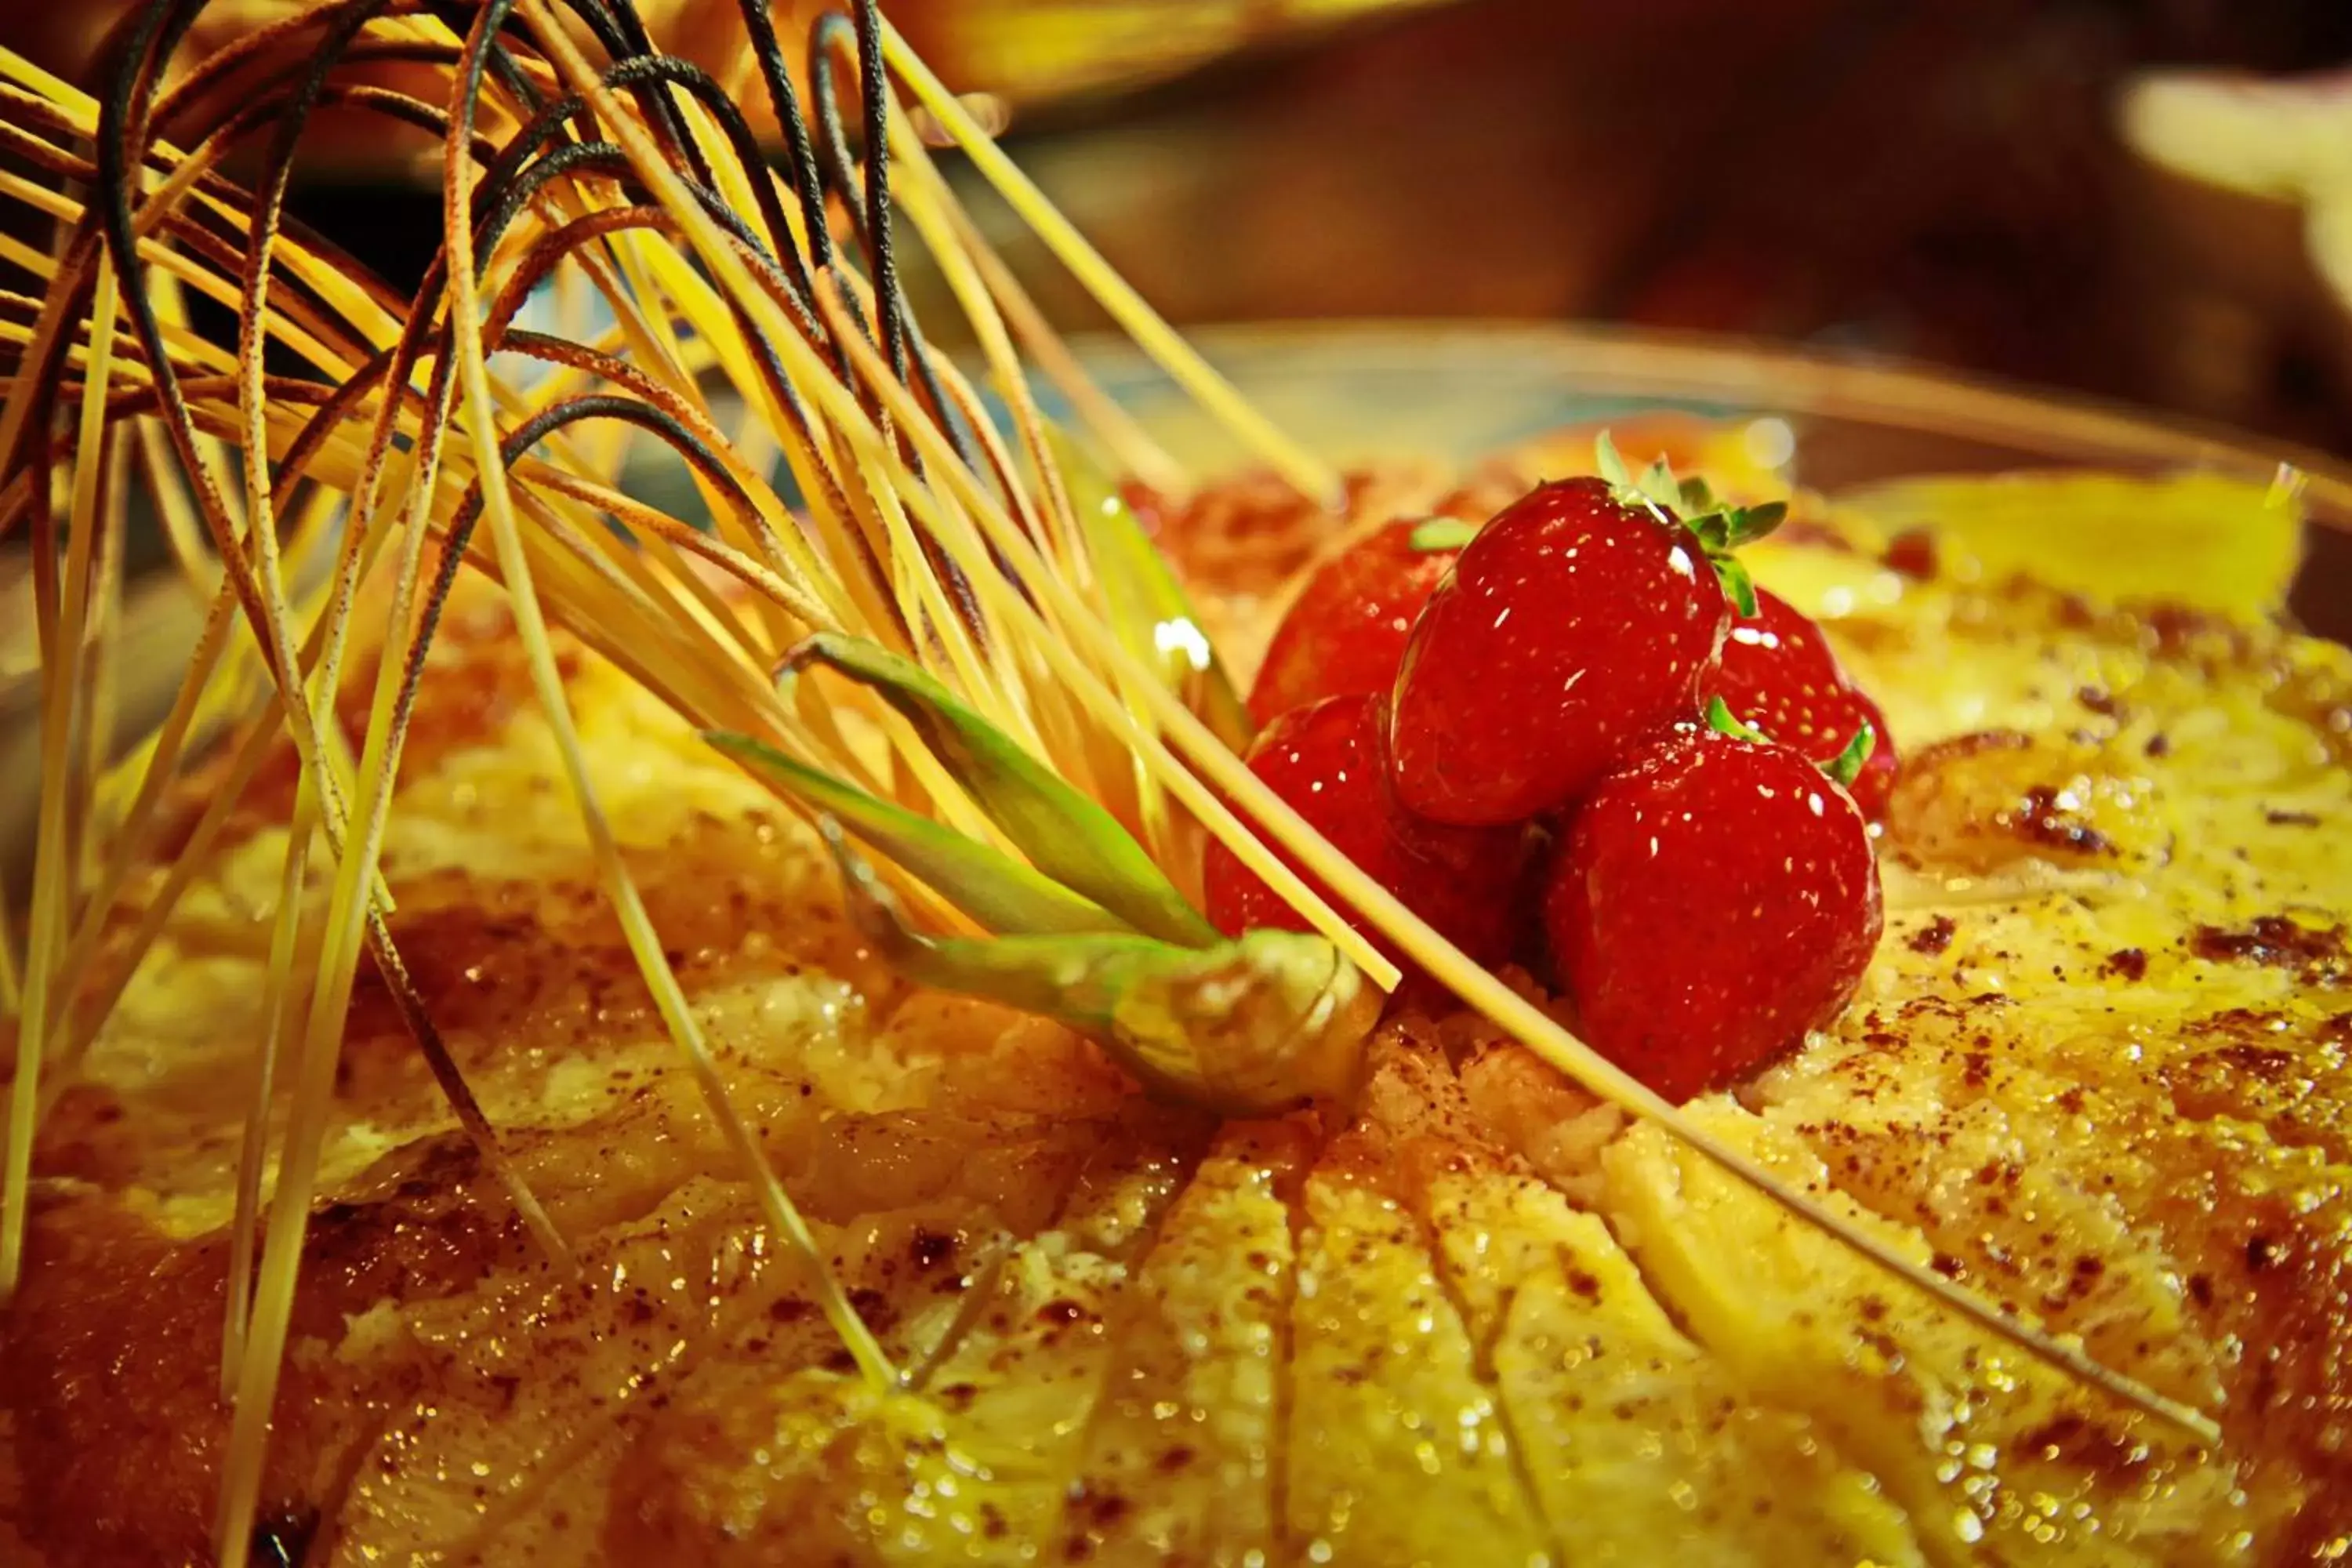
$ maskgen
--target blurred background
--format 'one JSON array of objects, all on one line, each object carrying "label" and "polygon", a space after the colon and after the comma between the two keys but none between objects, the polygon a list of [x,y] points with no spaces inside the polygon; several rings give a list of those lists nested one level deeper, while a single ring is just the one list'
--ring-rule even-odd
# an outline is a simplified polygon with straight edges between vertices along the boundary
[{"label": "blurred background", "polygon": [[[1465,317],[1590,321],[1743,334],[1895,353],[2132,401],[2352,455],[2352,5],[2343,0],[899,0],[884,7],[947,79],[1002,124],[1018,156],[1146,295],[1179,321],[1344,317]],[[399,280],[417,273],[435,239],[432,150],[369,138],[320,142],[296,206]],[[0,39],[79,76],[118,4],[5,7]],[[640,0],[662,44],[724,72],[739,57],[734,0]],[[205,23],[225,42],[280,5],[215,0]],[[1066,321],[1087,322],[1091,306],[1047,265],[1028,269]],[[823,6],[780,0],[787,26]]]}]

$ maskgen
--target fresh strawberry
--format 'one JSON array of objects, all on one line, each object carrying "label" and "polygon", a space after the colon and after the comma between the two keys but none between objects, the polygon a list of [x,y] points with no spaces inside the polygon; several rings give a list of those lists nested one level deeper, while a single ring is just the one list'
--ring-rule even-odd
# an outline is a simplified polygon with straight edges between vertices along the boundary
[{"label": "fresh strawberry", "polygon": [[1275,634],[1249,699],[1250,713],[1262,725],[1295,707],[1332,696],[1390,692],[1416,616],[1453,564],[1471,529],[1450,519],[1393,521],[1324,563],[1307,580]]},{"label": "fresh strawberry", "polygon": [[[1252,770],[1330,842],[1421,917],[1479,963],[1494,962],[1507,944],[1512,886],[1517,879],[1522,835],[1517,827],[1465,830],[1416,819],[1397,802],[1387,780],[1385,698],[1358,695],[1334,698],[1291,710],[1260,731],[1246,757]],[[1307,921],[1221,843],[1210,842],[1203,876],[1210,921],[1230,935],[1258,926],[1307,930]],[[1370,932],[1370,923],[1357,919],[1357,928]]]},{"label": "fresh strawberry", "polygon": [[1877,705],[1845,675],[1818,626],[1769,591],[1757,591],[1758,615],[1735,621],[1722,652],[1719,667],[1705,686],[1706,696],[1722,698],[1733,713],[1768,736],[1823,765],[1832,763],[1866,724],[1873,737],[1870,756],[1848,787],[1859,806],[1874,820],[1883,814],[1898,766],[1884,717]]},{"label": "fresh strawberry", "polygon": [[1686,725],[1633,749],[1602,778],[1575,815],[1544,889],[1544,924],[1556,966],[1576,1001],[1586,1041],[1667,1099],[1677,1102],[1751,1074],[1833,1019],[1854,992],[1882,931],[1881,894],[1871,839],[1862,813],[1833,780],[1792,748]]},{"label": "fresh strawberry", "polygon": [[[1519,821],[1580,798],[1622,748],[1646,733],[1697,714],[1702,683],[1712,672],[1737,605],[1753,605],[1752,589],[1729,548],[1769,529],[1780,517],[1778,506],[1680,519],[1664,496],[1706,502],[1700,486],[1676,488],[1662,468],[1635,486],[1617,475],[1547,483],[1501,512],[1465,546],[1452,574],[1429,599],[1411,637],[1393,700],[1391,742],[1399,794],[1409,808],[1433,820],[1470,826]],[[1614,454],[1603,444],[1604,467],[1614,467]]]}]

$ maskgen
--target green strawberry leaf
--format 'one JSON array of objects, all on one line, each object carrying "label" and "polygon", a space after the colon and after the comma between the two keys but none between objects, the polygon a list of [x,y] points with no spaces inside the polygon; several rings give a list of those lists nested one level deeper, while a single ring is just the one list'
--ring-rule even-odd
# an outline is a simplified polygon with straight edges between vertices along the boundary
[{"label": "green strawberry leaf", "polygon": [[1863,722],[1853,736],[1839,754],[1822,766],[1822,771],[1840,786],[1850,788],[1874,752],[1876,740],[1874,725]]},{"label": "green strawberry leaf", "polygon": [[1632,479],[1608,431],[1604,430],[1598,435],[1595,441],[1596,468],[1599,476],[1614,488],[1621,490],[1633,488]]},{"label": "green strawberry leaf", "polygon": [[929,750],[1044,877],[1097,904],[1146,935],[1192,948],[1212,945],[1223,937],[1191,904],[1113,816],[1055,774],[917,665],[868,642],[824,632],[805,639],[788,654],[777,677],[781,684],[812,663],[822,664],[870,689],[908,721]]},{"label": "green strawberry leaf", "polygon": [[1728,547],[1738,547],[1762,538],[1775,531],[1786,518],[1787,509],[1785,502],[1772,501],[1750,508],[1734,508],[1726,514]]},{"label": "green strawberry leaf", "polygon": [[1731,599],[1740,618],[1754,618],[1759,608],[1752,578],[1746,566],[1727,552],[1709,551],[1707,560],[1716,573],[1727,596]]},{"label": "green strawberry leaf", "polygon": [[1409,537],[1409,547],[1416,552],[1430,553],[1461,550],[1479,532],[1478,525],[1450,518],[1433,517],[1423,521],[1415,525]]},{"label": "green strawberry leaf", "polygon": [[1730,552],[1771,532],[1786,518],[1786,504],[1776,500],[1753,507],[1718,506],[1705,480],[1696,477],[1678,480],[1663,455],[1650,465],[1637,481],[1630,477],[1610,435],[1604,430],[1596,439],[1596,468],[1626,504],[1647,503],[1662,521],[1677,515],[1700,544],[1727,595],[1744,618],[1759,613],[1752,578]]},{"label": "green strawberry leaf", "polygon": [[1305,1100],[1349,1100],[1360,1079],[1365,1039],[1378,1020],[1382,996],[1334,945],[1319,935],[1264,928],[1204,945],[1171,943],[1129,932],[1081,932],[978,939],[928,935],[910,926],[890,889],[845,844],[840,824],[821,816],[817,825],[839,864],[845,904],[857,929],[895,972],[919,984],[992,1000],[1060,1021],[1091,1038],[1156,1094],[1235,1116],[1270,1115],[1294,1109]]},{"label": "green strawberry leaf", "polygon": [[1130,654],[1160,676],[1162,683],[1196,712],[1222,742],[1237,752],[1245,749],[1255,731],[1244,700],[1206,635],[1183,587],[1110,479],[1091,464],[1057,427],[1047,425],[1048,446],[1059,468],[1111,611],[1109,620]]},{"label": "green strawberry leaf", "polygon": [[1706,721],[1712,730],[1730,737],[1750,742],[1762,742],[1769,738],[1759,730],[1735,716],[1723,698],[1717,695],[1710,699],[1706,712]]},{"label": "green strawberry leaf", "polygon": [[1132,933],[1121,921],[1024,864],[926,817],[794,760],[761,740],[735,732],[706,731],[702,738],[776,791],[842,821],[860,839],[990,931],[1002,934]]},{"label": "green strawberry leaf", "polygon": [[1683,503],[1682,490],[1667,460],[1662,454],[1643,472],[1634,487],[1643,495],[1662,507],[1677,510]]}]

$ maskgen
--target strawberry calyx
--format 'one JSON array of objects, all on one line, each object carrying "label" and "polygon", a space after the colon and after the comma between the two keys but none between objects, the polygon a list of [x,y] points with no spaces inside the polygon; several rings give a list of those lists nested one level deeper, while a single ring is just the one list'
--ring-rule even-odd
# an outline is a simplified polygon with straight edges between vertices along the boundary
[{"label": "strawberry calyx", "polygon": [[1463,549],[1476,535],[1481,525],[1449,517],[1431,517],[1415,524],[1409,537],[1409,547],[1418,553],[1435,553]]},{"label": "strawberry calyx", "polygon": [[1625,504],[1648,508],[1662,521],[1678,521],[1694,535],[1727,595],[1742,617],[1754,617],[1759,609],[1752,576],[1733,553],[1740,547],[1769,534],[1786,519],[1786,503],[1771,500],[1750,508],[1720,503],[1701,478],[1678,479],[1662,456],[1636,477],[1630,472],[1606,430],[1596,438],[1596,469]]},{"label": "strawberry calyx", "polygon": [[1768,738],[1763,731],[1735,715],[1722,697],[1718,695],[1710,699],[1705,712],[1706,722],[1711,730],[1734,739],[1754,743],[1766,742]]},{"label": "strawberry calyx", "polygon": [[[1876,749],[1876,729],[1866,721],[1862,722],[1843,748],[1832,759],[1819,764],[1820,771],[1843,788],[1850,788]],[[1766,742],[1770,739],[1762,731],[1736,716],[1720,694],[1710,699],[1704,716],[1709,728],[1729,737],[1749,742]]]},{"label": "strawberry calyx", "polygon": [[1850,789],[1875,751],[1876,736],[1874,726],[1864,721],[1852,738],[1837,755],[1822,765],[1823,772],[1842,787]]}]

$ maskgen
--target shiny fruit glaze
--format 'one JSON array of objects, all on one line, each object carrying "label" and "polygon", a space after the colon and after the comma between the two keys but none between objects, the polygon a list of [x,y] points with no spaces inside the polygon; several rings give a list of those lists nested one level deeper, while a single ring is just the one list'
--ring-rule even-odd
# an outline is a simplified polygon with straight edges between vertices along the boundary
[{"label": "shiny fruit glaze", "polygon": [[1757,591],[1759,615],[1736,620],[1722,651],[1720,665],[1705,687],[1706,696],[1722,698],[1733,713],[1770,738],[1824,765],[1838,758],[1862,725],[1870,725],[1874,739],[1870,755],[1848,789],[1868,817],[1882,816],[1898,771],[1895,749],[1878,705],[1846,677],[1818,625],[1768,590]]},{"label": "shiny fruit glaze", "polygon": [[1395,690],[1391,734],[1397,792],[1410,810],[1436,821],[1475,826],[1517,822],[1570,804],[1585,793],[1623,748],[1647,732],[1696,715],[1702,681],[1712,672],[1734,611],[1698,540],[1664,507],[1624,493],[1599,478],[1546,483],[1501,512],[1465,548],[1452,574],[1430,598],[1411,637]]},{"label": "shiny fruit glaze", "polygon": [[1400,520],[1387,523],[1323,563],[1311,574],[1276,633],[1249,697],[1251,714],[1262,725],[1303,704],[1333,696],[1388,693],[1393,685],[1416,616],[1459,555],[1458,549],[1417,547],[1415,538],[1424,528],[1421,520]]},{"label": "shiny fruit glaze", "polygon": [[1878,941],[1884,921],[1875,858],[1864,817],[1850,797],[1796,750],[1689,726],[1634,749],[1602,779],[1574,816],[1543,894],[1545,931],[1561,978],[1575,999],[1584,1039],[1667,1099],[1678,1101],[1747,1075],[1800,1044],[1807,1031],[1827,1025],[1850,999]]},{"label": "shiny fruit glaze", "polygon": [[[1520,867],[1523,835],[1517,826],[1467,830],[1419,820],[1402,807],[1389,786],[1384,755],[1385,700],[1378,697],[1352,696],[1330,699],[1286,712],[1261,731],[1246,755],[1250,769],[1354,863],[1478,963],[1498,960],[1507,942],[1512,889]],[[1223,846],[1213,840],[1207,851],[1204,878],[1209,919],[1229,935],[1259,926],[1307,930],[1307,921]]]}]

